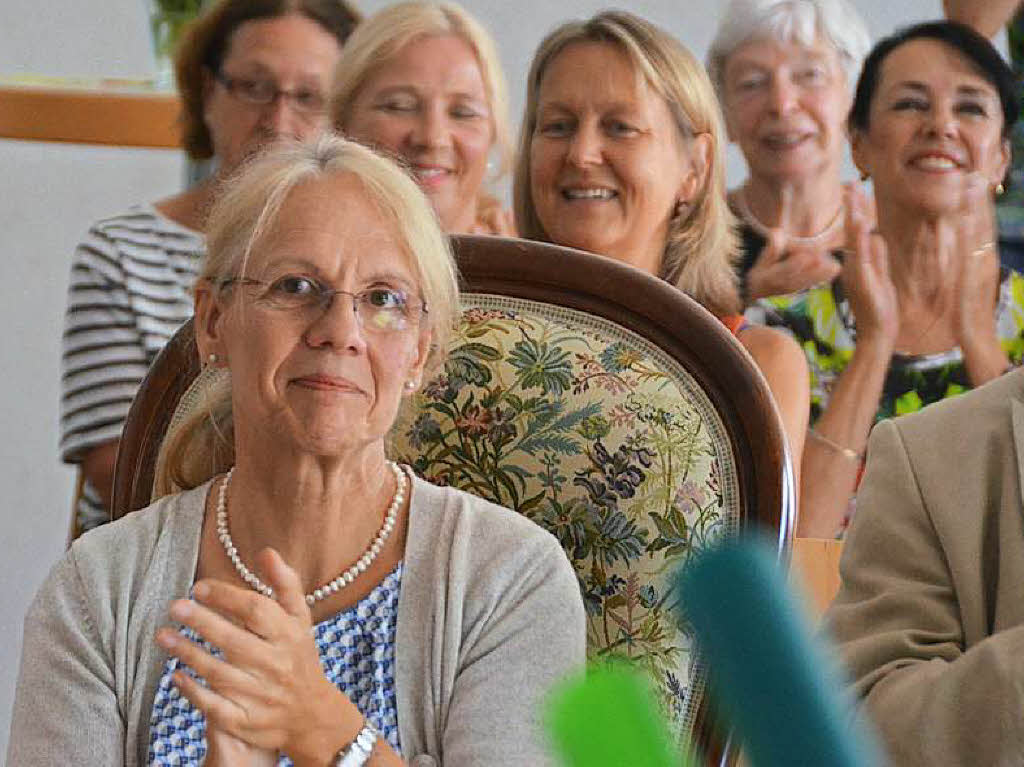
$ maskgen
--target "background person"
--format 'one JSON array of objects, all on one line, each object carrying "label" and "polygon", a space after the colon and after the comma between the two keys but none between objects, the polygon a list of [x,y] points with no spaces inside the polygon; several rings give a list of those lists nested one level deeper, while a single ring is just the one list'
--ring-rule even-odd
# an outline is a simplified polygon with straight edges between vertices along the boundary
[{"label": "background person", "polygon": [[1019,274],[1000,268],[995,244],[994,197],[1009,164],[1009,132],[1017,115],[1011,72],[990,43],[969,28],[949,21],[912,25],[881,41],[866,59],[849,118],[853,155],[858,168],[872,179],[877,210],[877,231],[862,197],[854,196],[847,223],[848,248],[840,277],[834,283],[765,302],[747,314],[763,313],[770,322],[790,329],[804,349],[812,372],[812,428],[804,456],[803,509],[809,535],[831,536],[841,527],[861,470],[864,445],[871,426],[880,419],[909,412],[991,380],[1021,361],[1024,344],[1023,282]]},{"label": "background person", "polygon": [[343,53],[335,79],[331,110],[334,127],[347,136],[388,153],[407,167],[435,207],[445,232],[513,235],[511,222],[500,201],[485,191],[485,182],[498,180],[506,172],[510,157],[506,85],[494,41],[480,23],[455,3],[407,2],[387,7],[362,23]]},{"label": "background person", "polygon": [[[1007,36],[1007,46],[1011,68],[1015,75],[1019,104],[1024,91],[1024,17],[1020,12],[1020,0],[944,0],[943,7],[949,19],[967,24],[986,37],[991,38],[1005,25]],[[1000,241],[1000,256],[1003,264],[1021,271],[1024,267],[1024,124],[1018,119],[1011,131],[1010,137],[1013,157],[1006,184],[1006,191],[997,201]]]},{"label": "background person", "polygon": [[353,142],[326,136],[316,143],[273,149],[245,168],[217,201],[208,222],[209,254],[196,287],[196,338],[205,367],[193,390],[201,404],[167,434],[157,470],[157,488],[185,488],[77,541],[46,581],[28,614],[8,758],[10,764],[274,764],[282,754],[299,764],[351,763],[392,766],[429,759],[445,766],[546,764],[541,725],[541,697],[555,681],[585,660],[584,613],[576,577],[556,539],[519,515],[454,489],[432,486],[385,458],[385,440],[402,402],[440,362],[459,310],[454,261],[430,205],[411,180],[391,163]]},{"label": "background person", "polygon": [[828,281],[838,275],[840,265],[830,252],[843,248],[845,217],[841,169],[847,146],[845,120],[850,107],[852,87],[871,42],[867,30],[856,9],[843,0],[731,0],[708,54],[708,70],[722,103],[728,134],[743,152],[750,173],[744,184],[730,193],[730,205],[739,218],[742,243],[740,277],[745,300],[788,293]]},{"label": "background person", "polygon": [[176,74],[183,105],[184,146],[191,159],[215,159],[216,174],[185,192],[155,203],[135,205],[122,214],[96,222],[76,250],[72,265],[63,343],[60,451],[63,461],[80,464],[85,482],[74,525],[79,533],[107,520],[118,440],[134,394],[159,350],[192,312],[191,288],[204,250],[205,220],[219,182],[259,149],[281,138],[299,139],[316,134],[326,126],[326,101],[330,77],[343,45],[360,16],[342,0],[220,0],[186,29],[176,55]]},{"label": "background person", "polygon": [[781,414],[797,473],[807,421],[808,393],[805,364],[798,348],[781,334],[743,324],[733,268],[736,244],[724,193],[723,131],[715,97],[703,68],[679,42],[653,25],[627,12],[607,11],[582,22],[571,22],[555,29],[539,46],[531,66],[515,182],[516,224],[523,237],[586,250],[615,259],[661,277],[689,294],[729,325],[765,375]]}]

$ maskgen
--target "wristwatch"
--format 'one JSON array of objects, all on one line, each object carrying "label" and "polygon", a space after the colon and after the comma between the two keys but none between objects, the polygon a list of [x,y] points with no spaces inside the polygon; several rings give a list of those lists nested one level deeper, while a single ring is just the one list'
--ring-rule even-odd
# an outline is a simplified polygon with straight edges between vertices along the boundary
[{"label": "wristwatch", "polygon": [[332,767],[363,767],[368,764],[373,750],[380,733],[369,720],[364,718],[363,726],[351,744],[339,751],[332,763]]}]

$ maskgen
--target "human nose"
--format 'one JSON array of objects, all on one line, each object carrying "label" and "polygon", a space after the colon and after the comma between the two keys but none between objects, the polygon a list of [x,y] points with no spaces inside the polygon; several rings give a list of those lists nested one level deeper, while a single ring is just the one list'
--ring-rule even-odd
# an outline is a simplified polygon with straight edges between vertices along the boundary
[{"label": "human nose", "polygon": [[441,104],[425,106],[420,112],[415,122],[413,138],[415,145],[430,148],[447,146],[450,141],[450,133],[447,117]]},{"label": "human nose", "polygon": [[301,138],[303,126],[307,124],[306,120],[297,114],[291,101],[284,92],[278,92],[272,101],[264,106],[261,116],[261,126],[269,134],[275,136],[289,136]]},{"label": "human nose", "polygon": [[600,134],[596,126],[587,124],[580,124],[578,128],[569,139],[568,161],[572,164],[579,167],[600,163],[602,154],[602,142]]},{"label": "human nose", "polygon": [[957,131],[957,117],[952,104],[935,103],[927,114],[926,131],[931,135],[949,138],[955,136]]},{"label": "human nose", "polygon": [[771,77],[771,82],[769,87],[770,103],[773,110],[776,114],[784,114],[793,109],[797,102],[797,87],[788,77],[780,76]]},{"label": "human nose", "polygon": [[366,346],[364,332],[358,316],[355,295],[343,291],[331,291],[324,295],[315,318],[306,332],[306,341],[313,348],[329,347],[339,351],[343,349],[357,352],[365,351]]}]

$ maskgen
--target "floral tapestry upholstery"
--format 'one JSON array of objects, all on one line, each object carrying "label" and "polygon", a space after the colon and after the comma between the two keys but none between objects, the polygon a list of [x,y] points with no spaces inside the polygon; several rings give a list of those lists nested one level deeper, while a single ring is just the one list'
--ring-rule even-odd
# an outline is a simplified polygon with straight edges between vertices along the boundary
[{"label": "floral tapestry upholstery", "polygon": [[664,706],[681,736],[689,735],[703,691],[704,674],[691,652],[691,637],[677,626],[670,577],[695,549],[739,528],[739,493],[735,465],[725,429],[711,401],[679,363],[639,335],[599,317],[548,304],[499,296],[471,294],[463,296],[463,319],[444,371],[423,387],[405,411],[392,436],[392,454],[431,482],[455,486],[523,513],[558,537],[576,570],[588,617],[588,653],[592,660],[619,656],[639,664],[653,675]]}]

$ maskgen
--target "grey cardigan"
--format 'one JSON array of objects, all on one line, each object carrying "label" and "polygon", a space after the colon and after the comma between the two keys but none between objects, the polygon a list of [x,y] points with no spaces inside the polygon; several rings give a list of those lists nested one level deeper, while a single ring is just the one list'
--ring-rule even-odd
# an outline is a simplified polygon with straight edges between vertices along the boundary
[{"label": "grey cardigan", "polygon": [[[543,696],[554,682],[582,665],[586,654],[584,613],[576,577],[556,539],[520,515],[456,490],[438,487],[414,478],[397,623],[396,684],[399,733],[404,759],[414,766],[535,765],[549,762],[539,721]],[[151,506],[83,536],[54,568],[28,610],[7,765],[146,765],[151,708],[166,656],[154,643],[154,631],[171,622],[166,612],[171,600],[187,595],[196,572],[207,485],[157,501]]]}]

